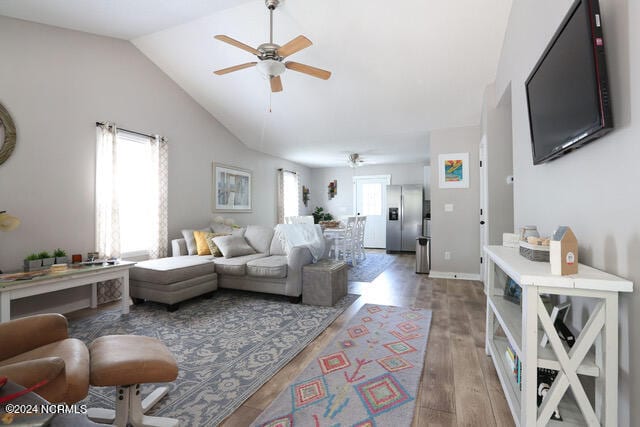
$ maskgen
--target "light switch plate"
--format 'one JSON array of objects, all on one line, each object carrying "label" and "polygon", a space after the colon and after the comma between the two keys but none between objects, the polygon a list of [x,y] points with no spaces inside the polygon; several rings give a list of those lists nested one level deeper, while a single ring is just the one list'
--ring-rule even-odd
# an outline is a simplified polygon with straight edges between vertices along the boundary
[{"label": "light switch plate", "polygon": [[445,204],[444,207],[444,211],[447,212],[453,212],[454,209],[452,208],[454,207],[453,204]]}]

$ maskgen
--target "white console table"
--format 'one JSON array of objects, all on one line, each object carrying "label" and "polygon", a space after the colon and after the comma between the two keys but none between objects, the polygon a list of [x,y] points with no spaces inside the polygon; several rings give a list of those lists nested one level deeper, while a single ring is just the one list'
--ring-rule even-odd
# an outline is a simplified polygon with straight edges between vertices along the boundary
[{"label": "white console table", "polygon": [[[550,263],[530,261],[520,255],[518,249],[499,246],[486,246],[485,251],[489,262],[485,291],[487,299],[486,328],[486,353],[491,356],[515,422],[517,426],[574,425],[617,427],[618,393],[618,292],[633,292],[633,283],[629,281],[581,264],[577,275],[560,276],[550,275]],[[571,349],[563,344],[541,299],[540,294],[574,296],[592,298],[596,301],[587,321]],[[558,374],[541,406],[537,407],[537,367],[557,370]],[[504,284],[496,281],[496,266],[521,287],[521,305],[503,299]],[[517,384],[505,352],[509,344],[522,362],[521,387]],[[592,406],[578,375],[595,377],[595,405]],[[562,422],[549,420],[557,406],[563,418]],[[549,336],[549,344],[543,348],[539,344],[544,332]],[[504,333],[496,335],[498,324]],[[570,387],[574,398],[566,393]]]},{"label": "white console table", "polygon": [[39,276],[28,280],[0,281],[0,322],[9,321],[11,317],[10,310],[11,301],[18,299],[86,285],[91,285],[92,289],[91,298],[91,308],[97,307],[97,283],[120,278],[122,282],[122,314],[129,313],[129,269],[134,266],[135,262],[122,261],[114,265],[108,265],[84,266],[80,268],[70,268],[66,271]]}]

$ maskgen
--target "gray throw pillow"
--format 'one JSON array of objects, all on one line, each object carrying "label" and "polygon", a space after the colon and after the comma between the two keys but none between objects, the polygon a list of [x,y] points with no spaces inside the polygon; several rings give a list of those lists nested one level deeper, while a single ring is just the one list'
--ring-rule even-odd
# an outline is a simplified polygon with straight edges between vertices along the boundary
[{"label": "gray throw pillow", "polygon": [[229,258],[257,253],[254,249],[248,244],[244,237],[237,235],[230,235],[226,236],[214,237],[213,240],[225,258]]},{"label": "gray throw pillow", "polygon": [[[195,229],[185,229],[181,231],[187,247],[188,255],[197,255],[197,248],[195,239],[194,234]],[[209,231],[209,228],[199,229],[198,231]]]}]

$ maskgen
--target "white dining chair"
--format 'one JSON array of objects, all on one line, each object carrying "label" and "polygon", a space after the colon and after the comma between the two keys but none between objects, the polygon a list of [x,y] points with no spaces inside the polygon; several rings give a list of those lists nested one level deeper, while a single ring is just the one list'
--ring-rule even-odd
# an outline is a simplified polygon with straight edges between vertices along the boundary
[{"label": "white dining chair", "polygon": [[346,219],[345,224],[344,231],[334,237],[333,242],[333,254],[335,259],[342,259],[346,262],[351,261],[352,265],[356,267],[358,259],[355,255],[356,248],[357,228],[356,229],[357,221],[357,217],[351,216]]},{"label": "white dining chair", "polygon": [[312,215],[307,215],[309,216],[288,216],[284,218],[284,223],[287,224],[314,224],[314,219]]},{"label": "white dining chair", "polygon": [[366,257],[366,252],[364,246],[365,228],[366,226],[367,216],[356,216],[356,226],[355,247],[355,255],[358,261],[364,260]]},{"label": "white dining chair", "polygon": [[297,218],[299,224],[314,224],[314,217],[311,215],[307,215],[303,216],[299,216],[298,219]]}]

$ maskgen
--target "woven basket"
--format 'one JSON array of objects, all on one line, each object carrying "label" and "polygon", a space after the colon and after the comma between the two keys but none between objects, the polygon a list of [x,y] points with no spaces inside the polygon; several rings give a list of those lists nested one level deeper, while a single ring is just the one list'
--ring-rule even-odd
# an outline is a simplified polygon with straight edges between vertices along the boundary
[{"label": "woven basket", "polygon": [[319,224],[325,228],[339,228],[340,224],[340,221],[334,220],[330,220],[332,221],[320,221]]},{"label": "woven basket", "polygon": [[521,255],[526,258],[532,261],[541,262],[549,262],[549,246],[542,246],[534,245],[521,241],[519,250]]}]

